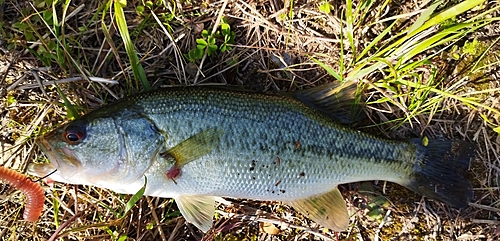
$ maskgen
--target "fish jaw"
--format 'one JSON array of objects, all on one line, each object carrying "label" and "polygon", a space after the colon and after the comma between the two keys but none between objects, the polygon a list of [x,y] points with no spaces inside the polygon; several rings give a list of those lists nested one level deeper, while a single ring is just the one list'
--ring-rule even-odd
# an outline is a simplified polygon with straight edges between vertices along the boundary
[{"label": "fish jaw", "polygon": [[58,129],[44,136],[37,138],[35,142],[40,148],[47,156],[50,161],[49,163],[43,163],[39,164],[33,163],[28,166],[28,173],[35,176],[42,177],[46,177],[50,176],[49,180],[53,181],[75,183],[71,181],[75,175],[81,170],[82,166],[78,159],[73,155],[71,150],[64,146],[60,147],[54,146],[50,144],[48,140],[53,138],[61,134],[61,129]]}]

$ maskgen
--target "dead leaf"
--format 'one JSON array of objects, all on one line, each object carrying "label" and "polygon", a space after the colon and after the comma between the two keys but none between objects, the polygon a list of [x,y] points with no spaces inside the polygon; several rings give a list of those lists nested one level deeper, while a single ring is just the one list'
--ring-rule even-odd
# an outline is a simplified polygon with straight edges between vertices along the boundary
[{"label": "dead leaf", "polygon": [[279,234],[280,230],[280,229],[275,226],[274,224],[266,222],[262,222],[259,224],[259,228],[260,232],[261,232],[273,235]]}]

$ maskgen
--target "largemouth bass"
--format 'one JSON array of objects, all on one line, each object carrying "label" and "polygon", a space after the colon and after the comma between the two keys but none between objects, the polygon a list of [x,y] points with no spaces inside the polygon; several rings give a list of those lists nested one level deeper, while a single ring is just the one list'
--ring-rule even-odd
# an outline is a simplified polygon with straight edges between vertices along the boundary
[{"label": "largemouth bass", "polygon": [[29,173],[43,177],[57,169],[49,178],[64,183],[91,185],[112,190],[118,193],[133,194],[142,188],[147,177],[145,195],[174,198],[183,216],[189,221],[205,232],[211,228],[214,211],[215,197],[225,197],[280,201],[285,202],[323,226],[341,232],[348,226],[349,216],[344,199],[337,188],[339,184],[371,180],[384,180],[400,184],[416,192],[459,208],[466,207],[473,195],[471,184],[463,177],[474,151],[471,144],[456,141],[411,139],[407,141],[386,140],[346,128],[338,124],[330,114],[342,105],[344,96],[331,84],[286,95],[272,95],[210,87],[187,87],[163,89],[127,97],[120,101],[96,110],[37,139],[37,143],[49,159],[50,163],[29,165]]}]

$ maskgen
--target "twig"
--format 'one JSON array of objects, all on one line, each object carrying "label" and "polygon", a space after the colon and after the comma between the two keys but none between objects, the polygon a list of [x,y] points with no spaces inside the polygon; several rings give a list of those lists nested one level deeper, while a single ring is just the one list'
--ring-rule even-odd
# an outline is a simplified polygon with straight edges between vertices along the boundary
[{"label": "twig", "polygon": [[49,98],[43,87],[42,82],[38,74],[38,72],[32,69],[31,72],[35,79],[43,94],[48,100]]},{"label": "twig", "polygon": [[157,216],[155,210],[154,212],[154,207],[152,203],[151,198],[148,196],[146,196],[147,201],[149,205],[151,208],[151,213],[155,221],[158,225],[157,224],[158,231],[163,241],[167,241],[166,237],[161,227],[160,222],[160,221]]},{"label": "twig", "polygon": [[[187,81],[185,73],[185,69],[181,52],[177,45],[175,45],[175,44],[179,38],[183,37],[183,35],[182,35],[178,38],[174,40],[170,33],[167,30],[163,25],[163,24],[159,19],[154,12],[153,10],[151,13],[154,18],[162,29],[166,36],[170,39],[172,46],[174,46],[174,53],[177,65],[177,69],[180,69],[181,71],[180,73],[184,80],[186,84],[187,82]],[[166,48],[167,50],[170,46],[170,45]]]},{"label": "twig", "polygon": [[470,206],[481,209],[493,212],[500,213],[500,209],[489,206],[473,203],[469,203],[469,207]]},{"label": "twig", "polygon": [[381,230],[388,218],[391,213],[391,212],[390,208],[386,213],[383,219],[379,225],[375,233],[375,235],[374,240],[377,241],[379,240],[379,235]]},{"label": "twig", "polygon": [[84,212],[79,212],[77,213],[62,224],[54,233],[49,239],[48,241],[55,241],[58,237],[59,233],[65,228],[72,222],[82,214]]},{"label": "twig", "polygon": [[494,220],[478,219],[472,219],[471,221],[474,223],[484,224],[495,225],[500,225],[500,221]]},{"label": "twig", "polygon": [[[28,84],[17,87],[16,89],[21,90],[30,89],[35,88],[41,86],[39,85],[46,86],[51,85],[55,83],[58,84],[63,83],[67,83],[81,81],[86,80],[82,77],[71,77],[73,78],[68,78],[56,80],[53,83],[52,81],[48,81],[34,84]],[[88,77],[88,79],[94,82],[110,84],[118,84],[119,82],[115,80],[102,78],[98,77]]]},{"label": "twig", "polygon": [[[254,51],[256,52],[251,53],[246,57],[237,62],[237,64],[229,66],[216,73],[213,74],[203,79],[203,81],[205,81],[214,77],[218,75],[223,73],[228,70],[234,68],[234,66],[240,63],[244,63],[243,62],[251,57],[257,53],[259,51]],[[199,83],[203,82],[201,81],[197,83]]]},{"label": "twig", "polygon": [[184,219],[180,219],[178,220],[176,225],[172,231],[170,236],[168,240],[169,241],[174,241],[175,238],[178,231],[182,226],[182,224],[186,223],[185,222],[185,220]]}]

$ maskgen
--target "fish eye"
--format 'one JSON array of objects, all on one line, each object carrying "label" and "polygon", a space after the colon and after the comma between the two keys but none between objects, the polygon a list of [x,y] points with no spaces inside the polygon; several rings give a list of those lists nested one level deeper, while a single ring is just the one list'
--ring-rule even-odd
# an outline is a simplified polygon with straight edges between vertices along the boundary
[{"label": "fish eye", "polygon": [[63,133],[63,139],[66,143],[71,144],[77,144],[84,140],[86,136],[86,131],[84,126],[79,124],[75,124],[71,125],[70,123],[65,129]]}]

